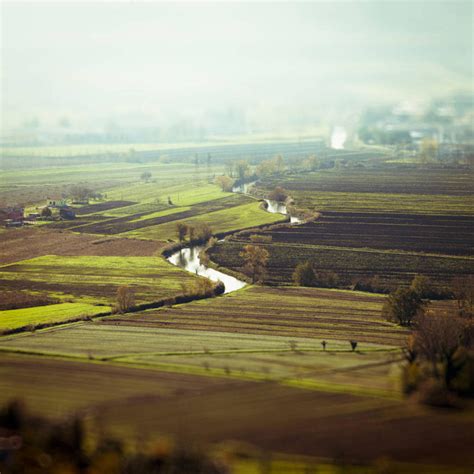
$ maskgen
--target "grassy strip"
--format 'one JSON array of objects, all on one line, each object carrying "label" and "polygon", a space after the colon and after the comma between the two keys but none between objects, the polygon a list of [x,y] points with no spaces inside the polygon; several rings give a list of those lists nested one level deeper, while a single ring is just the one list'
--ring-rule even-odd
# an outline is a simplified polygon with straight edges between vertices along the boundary
[{"label": "grassy strip", "polygon": [[10,334],[17,332],[25,331],[34,328],[42,328],[66,322],[79,321],[94,316],[103,316],[110,313],[111,308],[107,306],[98,306],[89,304],[77,303],[61,303],[49,305],[10,310],[0,311],[0,331],[3,330],[3,334]]}]

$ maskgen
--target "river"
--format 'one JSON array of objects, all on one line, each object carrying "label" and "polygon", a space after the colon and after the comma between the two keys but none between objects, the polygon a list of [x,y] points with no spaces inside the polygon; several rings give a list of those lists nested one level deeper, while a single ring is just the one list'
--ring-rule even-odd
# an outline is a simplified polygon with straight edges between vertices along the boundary
[{"label": "river", "polygon": [[[199,254],[204,247],[200,246],[186,247],[172,254],[167,260],[174,265],[184,269],[189,272],[208,278],[215,282],[222,282],[225,287],[225,294],[238,290],[246,286],[246,282],[240,280],[217,270],[207,267],[200,261]],[[264,199],[267,204],[266,211],[272,213],[276,213],[288,216],[288,210],[285,204],[280,202]],[[253,182],[233,188],[233,192],[248,194],[249,187],[256,183]],[[300,219],[290,215],[290,223],[297,224],[301,223]]]}]

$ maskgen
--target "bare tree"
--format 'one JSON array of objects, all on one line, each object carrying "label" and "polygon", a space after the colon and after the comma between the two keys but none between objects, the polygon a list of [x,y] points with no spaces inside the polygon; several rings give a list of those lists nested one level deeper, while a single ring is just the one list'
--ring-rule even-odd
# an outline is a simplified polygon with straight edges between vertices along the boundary
[{"label": "bare tree", "polygon": [[126,312],[130,309],[135,305],[135,300],[133,290],[127,285],[122,285],[117,290],[117,310],[120,314]]},{"label": "bare tree", "polygon": [[207,242],[212,236],[212,228],[206,223],[201,223],[197,225],[195,230],[196,240],[203,243]]},{"label": "bare tree", "polygon": [[284,202],[288,197],[288,192],[283,188],[279,186],[278,186],[274,188],[274,189],[268,196],[270,200],[278,201],[280,202]]},{"label": "bare tree", "polygon": [[188,228],[188,233],[189,241],[192,242],[195,238],[195,227],[191,225],[189,225]]},{"label": "bare tree", "polygon": [[215,183],[221,187],[222,191],[227,192],[231,192],[234,184],[235,180],[225,175],[220,175],[222,176],[217,176],[215,179]]},{"label": "bare tree", "polygon": [[457,277],[452,280],[452,291],[454,296],[457,301],[458,308],[461,315],[466,316],[472,316],[474,312],[474,275],[467,275],[463,277]]},{"label": "bare tree", "polygon": [[249,173],[250,168],[248,162],[245,160],[239,160],[234,164],[239,180],[243,180]]},{"label": "bare tree", "polygon": [[188,227],[185,223],[181,222],[177,222],[176,225],[176,230],[177,236],[179,241],[182,242],[184,241],[186,236],[188,232]]},{"label": "bare tree", "polygon": [[441,376],[439,368],[440,364],[443,368],[445,385],[448,389],[452,380],[457,374],[458,369],[455,359],[456,352],[463,343],[463,339],[466,329],[466,323],[462,318],[453,315],[433,314],[420,314],[416,319],[416,329],[414,335],[413,348],[418,356],[430,362],[432,367],[433,375],[439,379]]}]

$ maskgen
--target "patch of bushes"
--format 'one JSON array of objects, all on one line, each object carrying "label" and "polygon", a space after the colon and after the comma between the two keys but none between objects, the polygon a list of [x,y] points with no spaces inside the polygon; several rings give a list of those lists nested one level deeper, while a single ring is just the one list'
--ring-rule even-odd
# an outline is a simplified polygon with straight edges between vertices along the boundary
[{"label": "patch of bushes", "polygon": [[295,285],[302,286],[311,287],[334,288],[340,287],[343,283],[335,272],[329,271],[316,271],[314,266],[311,262],[307,261],[297,265],[293,274],[293,280]]}]

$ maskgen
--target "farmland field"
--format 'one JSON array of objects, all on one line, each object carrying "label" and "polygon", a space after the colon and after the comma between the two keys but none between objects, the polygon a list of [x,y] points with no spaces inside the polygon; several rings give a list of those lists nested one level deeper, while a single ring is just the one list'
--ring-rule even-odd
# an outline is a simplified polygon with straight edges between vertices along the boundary
[{"label": "farmland field", "polygon": [[54,304],[35,307],[7,310],[0,311],[0,331],[15,329],[27,326],[36,326],[45,323],[53,323],[62,322],[81,317],[86,317],[108,312],[112,309],[110,307],[81,303],[64,303],[60,304]]},{"label": "farmland field", "polygon": [[[303,174],[285,177],[285,187],[291,191],[312,192],[362,193],[381,194],[467,196],[472,195],[472,170],[466,169],[450,169],[408,166],[379,166],[368,168],[347,168],[314,171]],[[264,180],[265,185],[269,187],[279,184],[280,180],[274,179]]]},{"label": "farmland field", "polygon": [[474,113],[472,64],[474,12],[468,0],[398,1],[221,2],[75,2],[70,6],[41,0],[2,4],[2,105],[0,115],[0,474],[474,474]]},{"label": "farmland field", "polygon": [[115,238],[101,238],[96,235],[80,234],[69,232],[60,232],[43,226],[39,228],[25,228],[4,231],[0,244],[0,264],[7,264],[45,255],[84,256],[152,256],[159,252],[161,245],[156,242],[135,239]]},{"label": "farmland field", "polygon": [[[207,212],[201,215],[191,214],[191,218],[183,218],[183,222],[188,225],[195,226],[202,224],[206,224],[210,225],[214,233],[221,233],[239,229],[274,223],[282,220],[282,216],[275,214],[271,214],[261,209],[259,202],[249,202],[249,203],[236,206],[218,211]],[[163,223],[165,224],[147,226],[143,228],[125,233],[124,235],[139,238],[146,238],[163,241],[174,236],[176,222]]]},{"label": "farmland field", "polygon": [[[386,295],[354,291],[290,286],[293,270],[299,262],[311,260],[319,270],[336,272],[347,289],[357,280],[376,276],[387,289],[409,282],[416,273],[428,275],[436,286],[445,287],[453,277],[473,274],[472,233],[474,226],[469,179],[464,170],[418,170],[370,165],[376,156],[362,153],[366,168],[324,170],[303,174],[295,171],[259,181],[252,196],[223,192],[212,180],[224,170],[225,159],[217,159],[212,166],[195,166],[189,156],[181,163],[166,163],[149,158],[144,148],[141,162],[125,162],[125,157],[111,156],[111,163],[86,162],[94,155],[57,157],[61,166],[46,169],[56,158],[45,156],[44,168],[8,171],[13,187],[0,191],[2,196],[24,197],[31,213],[42,206],[47,192],[67,193],[70,185],[87,182],[103,197],[75,207],[77,218],[2,232],[0,278],[3,291],[45,300],[45,305],[0,311],[0,328],[23,331],[0,336],[0,402],[20,395],[34,411],[60,420],[74,413],[86,413],[105,429],[127,439],[159,433],[216,444],[233,438],[267,452],[322,457],[329,465],[342,457],[362,466],[385,454],[398,463],[437,464],[441,473],[473,463],[469,447],[471,414],[432,412],[404,400],[401,381],[403,350],[410,330],[386,321],[380,314]],[[136,303],[151,303],[183,294],[197,281],[197,277],[169,264],[159,252],[177,241],[176,222],[196,226],[207,223],[215,234],[266,226],[230,236],[207,250],[218,270],[243,271],[240,251],[254,233],[272,238],[258,243],[270,252],[266,286],[251,285],[227,295],[125,314],[109,314],[119,286],[127,285],[134,290]],[[298,225],[271,225],[286,218],[266,212],[259,201],[277,184],[286,187],[301,214],[320,213],[316,220]],[[330,158],[357,162],[362,156],[335,152]],[[433,310],[448,311],[455,303],[445,301],[430,305]],[[149,180],[140,179],[144,170],[153,173]],[[450,446],[452,450],[440,449],[433,455],[433,446]]]},{"label": "farmland field", "polygon": [[[272,284],[292,282],[292,275],[297,264],[306,261],[314,262],[318,271],[333,271],[341,278],[341,284],[348,286],[364,278],[377,276],[386,287],[392,288],[399,284],[406,285],[411,281],[416,274],[422,274],[431,278],[435,284],[441,286],[449,284],[452,278],[459,275],[469,275],[474,273],[474,260],[470,257],[459,257],[387,250],[383,251],[361,248],[333,247],[318,245],[306,245],[287,243],[265,244],[270,254],[267,282]],[[242,262],[239,256],[243,246],[248,241],[234,241],[216,244],[209,252],[211,258],[221,266],[237,271],[242,271]]]},{"label": "farmland field", "polygon": [[384,297],[365,293],[336,290],[301,288],[268,288],[252,287],[216,299],[196,302],[158,310],[152,310],[124,317],[115,317],[103,319],[103,324],[132,325],[210,331],[221,331],[239,334],[240,332],[272,336],[314,338],[318,338],[317,347],[320,348],[320,338],[343,340],[352,337],[360,341],[377,344],[396,346],[403,342],[405,331],[381,319],[380,313]]},{"label": "farmland field", "polygon": [[281,243],[294,243],[340,247],[350,247],[380,249],[469,256],[474,254],[474,242],[472,236],[474,232],[474,216],[436,216],[396,215],[377,214],[371,213],[325,212],[314,222],[298,226],[279,228],[271,231],[271,235],[274,242]]},{"label": "farmland field", "polygon": [[[383,298],[362,293],[332,290],[300,289],[272,289],[252,287],[240,292],[213,299],[197,301],[187,304],[121,316],[109,316],[93,322],[79,323],[38,332],[33,335],[25,334],[6,338],[0,348],[59,356],[91,358],[141,366],[149,366],[178,372],[221,376],[247,380],[271,380],[314,389],[368,393],[376,393],[397,398],[399,391],[396,375],[401,346],[408,332],[379,318]],[[352,351],[349,340],[358,341],[357,352]],[[354,373],[360,373],[358,382],[354,381]],[[69,341],[80,341],[79,346]],[[323,348],[323,339],[327,345]]]},{"label": "farmland field", "polygon": [[4,289],[15,289],[44,292],[64,300],[70,299],[76,302],[103,304],[109,305],[114,302],[118,286],[128,285],[133,289],[137,303],[151,302],[156,301],[182,293],[181,283],[190,284],[195,280],[193,276],[183,272],[159,257],[86,257],[44,256],[1,267],[0,268],[0,281]]},{"label": "farmland field", "polygon": [[[253,191],[257,196],[264,196],[276,185],[285,187],[298,208],[319,212],[315,221],[296,226],[281,226],[257,233],[271,237],[273,243],[264,245],[270,253],[267,284],[290,284],[296,264],[310,260],[318,271],[337,273],[342,287],[348,287],[360,280],[377,276],[384,287],[390,289],[409,283],[415,274],[425,274],[439,287],[448,286],[453,277],[473,274],[474,226],[473,214],[474,204],[473,173],[468,169],[422,169],[414,167],[376,167],[324,170],[302,174],[293,173],[277,178],[264,178]],[[242,263],[239,255],[244,244],[248,243],[248,235],[240,235],[209,249],[209,255],[218,265],[242,272]]]}]

